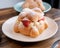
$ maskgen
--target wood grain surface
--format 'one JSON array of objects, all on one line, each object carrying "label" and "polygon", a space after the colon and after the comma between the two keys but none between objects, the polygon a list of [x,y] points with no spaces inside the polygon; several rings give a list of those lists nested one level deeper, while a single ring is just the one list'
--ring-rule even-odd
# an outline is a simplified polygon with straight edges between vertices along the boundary
[{"label": "wood grain surface", "polygon": [[[60,39],[60,19],[58,19],[60,17],[60,9],[55,9],[53,8],[49,12],[45,13],[45,16],[51,17],[50,18],[57,20],[56,22],[57,22],[59,28],[57,32],[54,36],[49,39],[40,42],[34,42],[34,43],[18,42],[18,41],[13,40],[7,37],[2,32],[1,28],[2,28],[2,24],[8,19],[19,14],[20,13],[16,12],[13,8],[9,8],[9,9],[2,9],[2,10],[0,10],[0,36],[1,38],[0,38],[0,48],[51,48],[52,45],[56,40]],[[57,18],[57,19],[56,19]]]}]

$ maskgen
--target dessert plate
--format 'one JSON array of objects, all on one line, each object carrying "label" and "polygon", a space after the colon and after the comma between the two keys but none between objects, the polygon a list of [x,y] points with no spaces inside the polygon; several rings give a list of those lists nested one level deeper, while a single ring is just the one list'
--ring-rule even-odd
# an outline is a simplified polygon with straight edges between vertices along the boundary
[{"label": "dessert plate", "polygon": [[2,30],[5,35],[10,38],[18,41],[27,42],[36,42],[45,40],[50,38],[54,35],[55,35],[58,29],[58,26],[55,21],[50,18],[46,17],[45,17],[48,24],[48,28],[47,29],[43,31],[44,32],[35,38],[32,38],[21,34],[19,33],[14,32],[13,28],[16,21],[18,17],[19,16],[14,16],[16,17],[13,17],[7,20],[2,26]]},{"label": "dessert plate", "polygon": [[[21,12],[23,8],[22,9],[22,4],[25,2],[23,1],[21,2],[20,2],[15,5],[13,6],[15,7],[13,7],[16,11]],[[45,10],[42,12],[49,12],[47,11],[51,10],[51,5],[45,2],[43,2],[44,7],[45,5]]]}]

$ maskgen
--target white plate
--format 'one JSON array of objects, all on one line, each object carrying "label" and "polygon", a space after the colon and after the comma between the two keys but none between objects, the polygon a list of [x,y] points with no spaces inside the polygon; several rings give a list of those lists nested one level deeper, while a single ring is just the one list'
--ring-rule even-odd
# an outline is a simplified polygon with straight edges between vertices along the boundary
[{"label": "white plate", "polygon": [[13,29],[15,22],[18,17],[19,16],[14,16],[16,17],[13,17],[7,20],[2,26],[2,30],[5,35],[10,38],[18,41],[27,42],[35,42],[45,40],[50,38],[54,35],[55,35],[58,29],[58,27],[55,21],[47,17],[45,17],[47,22],[48,22],[48,28],[41,34],[37,37],[36,38],[32,38],[18,33],[15,33]]},{"label": "white plate", "polygon": [[[22,9],[22,4],[25,2],[23,1],[21,2],[20,2],[15,5],[14,4],[14,9],[19,12],[21,12],[23,8]],[[43,2],[44,7],[45,5],[45,10],[42,12],[47,12],[51,10],[51,5],[45,2]]]}]

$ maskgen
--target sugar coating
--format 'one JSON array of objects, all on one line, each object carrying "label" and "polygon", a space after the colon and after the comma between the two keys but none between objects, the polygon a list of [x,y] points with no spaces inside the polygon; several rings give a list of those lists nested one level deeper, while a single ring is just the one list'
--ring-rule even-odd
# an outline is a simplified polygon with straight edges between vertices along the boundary
[{"label": "sugar coating", "polygon": [[[40,17],[43,17],[44,15],[44,13],[43,12],[39,13],[34,11],[34,10],[28,8],[24,8],[26,9],[23,9],[22,14],[23,14],[25,13],[23,12],[28,13],[32,16],[37,15],[35,14],[39,14]],[[38,9],[37,7],[36,9]]]},{"label": "sugar coating", "polygon": [[26,17],[24,18],[22,19],[24,20],[30,20]]},{"label": "sugar coating", "polygon": [[22,22],[20,22],[18,26],[20,27],[18,28],[24,28],[24,26]]},{"label": "sugar coating", "polygon": [[32,30],[36,32],[39,32],[36,26],[32,26]]}]

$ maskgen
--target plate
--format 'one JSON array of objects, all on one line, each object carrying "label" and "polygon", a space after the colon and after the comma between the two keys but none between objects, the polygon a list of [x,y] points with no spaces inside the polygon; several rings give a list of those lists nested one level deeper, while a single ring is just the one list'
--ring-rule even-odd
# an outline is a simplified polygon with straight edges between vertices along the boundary
[{"label": "plate", "polygon": [[[13,6],[15,7],[13,7],[16,11],[21,12],[23,8],[22,9],[22,4],[25,2],[23,1],[21,2],[20,2],[15,5]],[[47,12],[51,10],[51,5],[45,2],[43,2],[44,7],[45,5],[45,10],[42,12]]]},{"label": "plate", "polygon": [[45,40],[50,38],[54,35],[55,35],[58,29],[58,27],[55,21],[50,18],[46,17],[45,17],[48,24],[48,28],[45,30],[44,31],[44,32],[37,37],[36,38],[32,38],[21,34],[19,33],[15,33],[13,29],[15,23],[18,17],[19,16],[14,16],[16,17],[13,17],[7,20],[2,26],[2,30],[5,35],[10,38],[18,41],[27,42],[36,42]]}]

